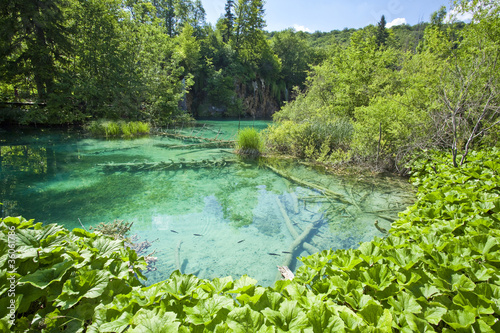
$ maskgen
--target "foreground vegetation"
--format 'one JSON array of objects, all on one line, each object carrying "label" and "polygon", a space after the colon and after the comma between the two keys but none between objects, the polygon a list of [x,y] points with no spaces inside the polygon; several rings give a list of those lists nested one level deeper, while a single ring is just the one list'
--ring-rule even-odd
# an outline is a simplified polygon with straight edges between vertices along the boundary
[{"label": "foreground vegetation", "polygon": [[[207,280],[174,272],[169,279],[146,288],[138,281],[147,263],[132,250],[125,248],[123,240],[77,229],[69,231],[55,224],[44,225],[18,217],[8,217],[1,221],[0,246],[1,258],[0,326],[2,330],[58,332],[173,332],[246,332],[250,331],[359,332],[425,331],[430,332],[499,332],[500,325],[500,149],[470,153],[467,163],[459,167],[452,167],[452,158],[449,154],[435,153],[420,157],[413,166],[413,183],[419,188],[418,201],[401,214],[386,238],[363,243],[356,249],[323,251],[302,259],[304,265],[297,270],[295,280],[277,281],[273,287],[261,288],[253,278],[245,276],[239,278],[225,277]],[[13,308],[15,326],[11,326],[9,305]]]}]

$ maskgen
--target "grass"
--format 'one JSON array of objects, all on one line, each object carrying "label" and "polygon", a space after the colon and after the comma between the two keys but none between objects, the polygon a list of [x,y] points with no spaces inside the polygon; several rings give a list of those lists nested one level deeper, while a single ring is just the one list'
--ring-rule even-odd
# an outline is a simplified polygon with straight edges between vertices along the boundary
[{"label": "grass", "polygon": [[263,144],[262,140],[258,131],[254,128],[247,127],[241,130],[238,135],[236,146],[237,151],[239,154],[252,155],[259,155],[263,149]]},{"label": "grass", "polygon": [[102,120],[90,122],[86,127],[87,131],[96,136],[117,137],[121,136],[126,137],[131,137],[135,136],[148,134],[150,131],[150,124],[138,121],[132,122],[118,121]]}]

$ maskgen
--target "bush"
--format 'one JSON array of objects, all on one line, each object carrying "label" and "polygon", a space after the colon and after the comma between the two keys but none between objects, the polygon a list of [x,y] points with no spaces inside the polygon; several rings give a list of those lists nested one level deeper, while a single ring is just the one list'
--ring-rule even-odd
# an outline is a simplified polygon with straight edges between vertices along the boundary
[{"label": "bush", "polygon": [[254,128],[247,127],[241,130],[238,135],[237,141],[237,145],[236,147],[239,154],[254,155],[260,155],[263,148],[263,143],[260,136],[259,132]]},{"label": "bush", "polygon": [[303,158],[315,159],[325,161],[329,160],[332,154],[337,156],[336,151],[344,151],[348,150],[351,140],[353,132],[353,127],[350,121],[344,118],[337,118],[337,119],[321,121],[307,121],[298,123],[290,120],[285,120],[273,125],[265,132],[267,145],[271,150]]}]

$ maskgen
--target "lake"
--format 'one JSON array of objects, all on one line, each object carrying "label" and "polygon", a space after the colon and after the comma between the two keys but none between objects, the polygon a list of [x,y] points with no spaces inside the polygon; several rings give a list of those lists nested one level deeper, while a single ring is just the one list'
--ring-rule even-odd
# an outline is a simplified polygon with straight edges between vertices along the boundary
[{"label": "lake", "polygon": [[[406,180],[389,175],[377,176],[369,175],[335,176],[297,161],[286,159],[245,159],[233,154],[234,149],[225,145],[216,145],[203,139],[234,140],[239,127],[255,127],[262,131],[270,122],[260,121],[204,121],[197,126],[162,131],[169,135],[153,135],[129,140],[94,138],[75,131],[0,131],[0,199],[3,216],[18,215],[46,223],[59,223],[70,229],[95,226],[101,222],[120,220],[134,222],[131,233],[137,235],[139,241],[153,242],[149,252],[155,251],[156,270],[147,273],[148,284],[167,279],[175,269],[209,279],[231,275],[235,279],[246,273],[264,286],[272,285],[277,277],[277,266],[287,262],[293,270],[301,263],[294,258],[325,249],[355,248],[362,242],[385,236],[383,229],[389,230],[391,221],[414,200],[413,190]],[[305,235],[296,251],[291,247],[295,239]]]}]

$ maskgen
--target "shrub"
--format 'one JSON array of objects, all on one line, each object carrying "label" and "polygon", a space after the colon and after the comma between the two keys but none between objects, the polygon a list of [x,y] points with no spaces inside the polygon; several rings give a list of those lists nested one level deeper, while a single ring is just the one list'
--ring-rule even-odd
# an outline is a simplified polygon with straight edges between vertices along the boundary
[{"label": "shrub", "polygon": [[325,161],[329,159],[329,156],[338,150],[344,151],[348,149],[350,144],[353,132],[353,127],[350,121],[344,118],[321,121],[307,121],[299,123],[289,120],[282,121],[272,126],[265,132],[267,146],[272,150],[282,153],[293,155],[299,157],[303,157]]},{"label": "shrub", "polygon": [[236,146],[238,153],[242,154],[251,155],[260,155],[263,148],[263,143],[260,136],[259,132],[254,128],[247,127],[241,130],[238,135],[237,142]]}]

